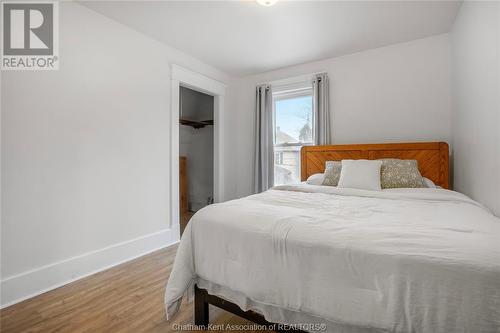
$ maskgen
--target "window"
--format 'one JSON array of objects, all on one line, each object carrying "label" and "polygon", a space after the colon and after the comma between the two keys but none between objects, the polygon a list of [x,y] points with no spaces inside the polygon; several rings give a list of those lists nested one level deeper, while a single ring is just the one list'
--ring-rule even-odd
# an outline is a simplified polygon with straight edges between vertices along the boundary
[{"label": "window", "polygon": [[273,93],[274,131],[274,184],[278,185],[296,183],[300,182],[300,150],[303,145],[312,145],[314,141],[312,99],[312,86],[292,90]]}]

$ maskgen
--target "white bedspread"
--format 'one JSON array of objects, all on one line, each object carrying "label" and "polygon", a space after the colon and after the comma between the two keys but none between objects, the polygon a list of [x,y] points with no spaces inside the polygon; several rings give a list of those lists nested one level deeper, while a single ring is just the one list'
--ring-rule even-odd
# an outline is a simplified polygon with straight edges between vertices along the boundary
[{"label": "white bedspread", "polygon": [[[257,195],[209,206],[194,215],[183,234],[165,295],[167,314],[169,318],[178,310],[182,296],[196,281],[213,292],[248,309],[263,313],[269,321],[297,323],[302,318],[323,318],[331,331],[335,327],[367,329],[395,332],[500,332],[500,220],[476,203],[460,193],[441,189],[411,189],[368,191],[299,184],[291,186],[281,186]],[[293,316],[295,312],[309,317]]]}]

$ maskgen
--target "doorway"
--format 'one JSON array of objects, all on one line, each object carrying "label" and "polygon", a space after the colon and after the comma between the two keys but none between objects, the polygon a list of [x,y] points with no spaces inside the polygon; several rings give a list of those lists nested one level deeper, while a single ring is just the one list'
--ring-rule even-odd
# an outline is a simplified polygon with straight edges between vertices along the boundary
[{"label": "doorway", "polygon": [[187,88],[197,92],[212,96],[213,112],[213,125],[211,125],[213,133],[213,198],[213,202],[220,202],[224,201],[224,151],[223,147],[224,137],[223,125],[224,123],[225,85],[218,81],[203,75],[174,64],[171,69],[171,122],[170,127],[171,131],[170,170],[170,228],[177,230],[176,234],[180,236],[180,167],[180,106],[181,102],[180,95],[181,88]]}]

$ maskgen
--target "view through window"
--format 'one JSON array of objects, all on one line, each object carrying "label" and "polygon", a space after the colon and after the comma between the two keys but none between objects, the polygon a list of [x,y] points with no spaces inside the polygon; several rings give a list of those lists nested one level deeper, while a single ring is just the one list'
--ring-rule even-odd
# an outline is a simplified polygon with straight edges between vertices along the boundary
[{"label": "view through window", "polygon": [[273,95],[274,121],[275,126],[274,131],[274,181],[275,185],[289,184],[300,182],[300,150],[303,145],[312,145],[314,141],[313,136],[312,90],[312,88],[308,88],[292,92],[282,93],[277,93]]}]

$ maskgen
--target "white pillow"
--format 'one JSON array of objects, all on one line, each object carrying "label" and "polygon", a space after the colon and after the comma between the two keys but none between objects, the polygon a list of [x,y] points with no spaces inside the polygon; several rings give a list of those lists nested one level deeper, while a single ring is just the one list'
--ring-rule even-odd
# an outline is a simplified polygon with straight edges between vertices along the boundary
[{"label": "white pillow", "polygon": [[437,185],[431,180],[427,178],[424,177],[424,181],[427,187],[430,188],[443,188]]},{"label": "white pillow", "polygon": [[339,188],[349,188],[380,191],[381,189],[380,170],[383,162],[379,160],[342,160],[342,168],[338,185]]},{"label": "white pillow", "polygon": [[322,185],[324,178],[324,174],[322,173],[317,173],[317,174],[310,175],[306,181],[307,184],[314,185]]},{"label": "white pillow", "polygon": [[434,188],[436,187],[433,181],[429,179],[424,177],[424,180],[426,187],[430,188]]}]

